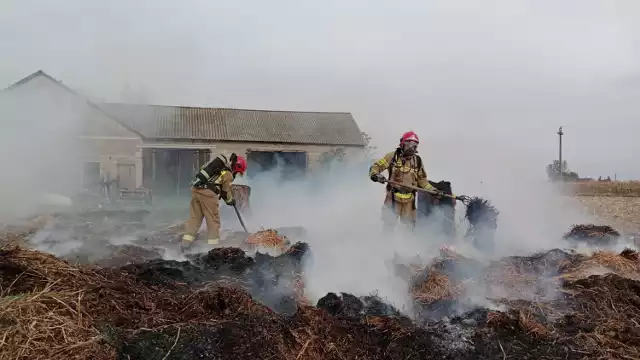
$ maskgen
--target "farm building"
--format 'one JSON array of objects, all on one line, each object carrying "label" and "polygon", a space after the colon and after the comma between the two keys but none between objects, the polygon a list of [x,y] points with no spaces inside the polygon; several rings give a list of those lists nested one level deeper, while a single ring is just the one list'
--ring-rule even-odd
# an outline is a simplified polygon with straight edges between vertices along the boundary
[{"label": "farm building", "polygon": [[46,108],[49,116],[57,118],[78,118],[77,138],[83,145],[84,178],[86,183],[98,181],[114,181],[120,189],[151,188],[155,194],[185,194],[193,175],[210,157],[211,153],[232,152],[246,155],[249,165],[247,176],[251,178],[263,170],[279,169],[287,179],[314,169],[324,155],[338,151],[350,159],[364,154],[364,143],[359,127],[350,113],[275,111],[132,104],[94,102],[84,97],[42,71],[38,71],[10,86],[2,93],[14,93],[31,108]]}]

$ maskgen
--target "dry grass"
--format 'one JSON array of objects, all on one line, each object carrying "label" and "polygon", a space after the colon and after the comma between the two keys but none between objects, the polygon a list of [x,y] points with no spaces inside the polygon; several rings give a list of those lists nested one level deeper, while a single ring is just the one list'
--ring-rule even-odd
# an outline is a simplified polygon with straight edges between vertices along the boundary
[{"label": "dry grass", "polygon": [[607,196],[630,197],[640,197],[640,181],[587,181],[583,182],[578,182],[571,184],[571,189],[573,194],[579,196]]}]

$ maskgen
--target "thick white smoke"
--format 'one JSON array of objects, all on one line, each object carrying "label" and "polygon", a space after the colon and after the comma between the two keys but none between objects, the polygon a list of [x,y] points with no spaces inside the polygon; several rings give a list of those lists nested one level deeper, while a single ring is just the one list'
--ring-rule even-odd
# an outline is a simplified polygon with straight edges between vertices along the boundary
[{"label": "thick white smoke", "polygon": [[83,178],[81,157],[83,153],[80,141],[77,137],[85,111],[82,101],[78,101],[64,93],[54,94],[46,90],[41,81],[37,79],[31,82],[0,94],[0,173],[0,221],[6,221],[30,214],[43,212],[55,208],[66,208],[69,204],[68,196],[75,194],[81,187]]},{"label": "thick white smoke", "polygon": [[[419,255],[425,262],[439,255],[439,247],[449,241],[437,226],[410,233],[398,223],[395,233],[389,236],[382,232],[381,212],[385,193],[384,186],[370,181],[368,177],[369,162],[334,164],[328,172],[317,171],[305,180],[279,184],[280,168],[265,173],[248,183],[252,188],[252,215],[247,221],[254,227],[274,228],[300,225],[306,229],[312,250],[311,260],[305,271],[307,291],[314,300],[330,291],[343,291],[361,295],[375,291],[401,308],[408,309],[410,303],[406,283],[397,278],[390,264],[395,254],[404,257]],[[483,259],[499,256],[530,253],[536,251],[565,246],[560,237],[572,223],[590,220],[580,214],[579,208],[557,193],[543,178],[522,179],[519,183],[503,187],[500,175],[471,171],[471,176],[444,179],[452,182],[454,192],[480,196],[493,201],[501,213],[497,235],[497,248],[495,254],[484,253],[462,240],[467,224],[463,217],[465,205],[457,205],[458,239],[456,244],[463,253]],[[487,305],[481,296],[477,296],[476,302]]]}]

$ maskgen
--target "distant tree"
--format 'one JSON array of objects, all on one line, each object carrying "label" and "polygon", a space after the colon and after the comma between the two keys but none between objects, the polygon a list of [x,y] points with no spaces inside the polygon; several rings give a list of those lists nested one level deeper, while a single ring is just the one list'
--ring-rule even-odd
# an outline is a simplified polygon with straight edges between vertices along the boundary
[{"label": "distant tree", "polygon": [[323,165],[328,165],[333,162],[335,161],[339,162],[343,161],[346,155],[346,153],[345,149],[341,148],[336,148],[325,152],[320,155],[319,159],[319,163]]},{"label": "distant tree", "polygon": [[562,166],[560,166],[560,162],[558,160],[554,160],[552,163],[547,165],[546,170],[549,180],[554,181],[558,181],[561,179],[560,176],[561,172],[563,176],[562,179],[566,181],[574,181],[580,178],[579,177],[578,173],[569,170],[568,162],[565,160],[562,161]]},{"label": "distant tree", "polygon": [[376,148],[375,146],[371,145],[371,141],[372,139],[369,134],[365,132],[361,132],[365,145],[365,153],[369,156],[373,156],[375,152]]},{"label": "distant tree", "polygon": [[[547,165],[547,173],[550,174],[555,174],[556,176],[560,174],[560,170],[559,161],[554,159],[552,163]],[[562,169],[561,167],[562,172],[567,172],[569,168],[568,169],[568,164],[566,160],[563,160],[562,165]]]}]

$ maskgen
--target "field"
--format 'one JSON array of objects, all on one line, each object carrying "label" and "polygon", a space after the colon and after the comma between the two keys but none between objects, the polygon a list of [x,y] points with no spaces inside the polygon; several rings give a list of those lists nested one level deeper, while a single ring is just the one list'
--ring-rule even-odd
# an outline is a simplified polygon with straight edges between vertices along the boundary
[{"label": "field", "polygon": [[574,195],[579,196],[604,196],[627,197],[640,197],[640,181],[586,181],[582,182],[571,183],[571,190]]},{"label": "field", "polygon": [[607,196],[603,197],[595,196],[581,196],[576,198],[584,208],[590,215],[594,215],[604,223],[609,224],[624,232],[633,233],[640,233],[640,197],[623,197]]},{"label": "field", "polygon": [[599,218],[605,223],[609,224],[625,232],[634,233],[640,233],[640,181],[590,181],[570,184],[570,192],[583,206],[590,215],[594,215]]}]

